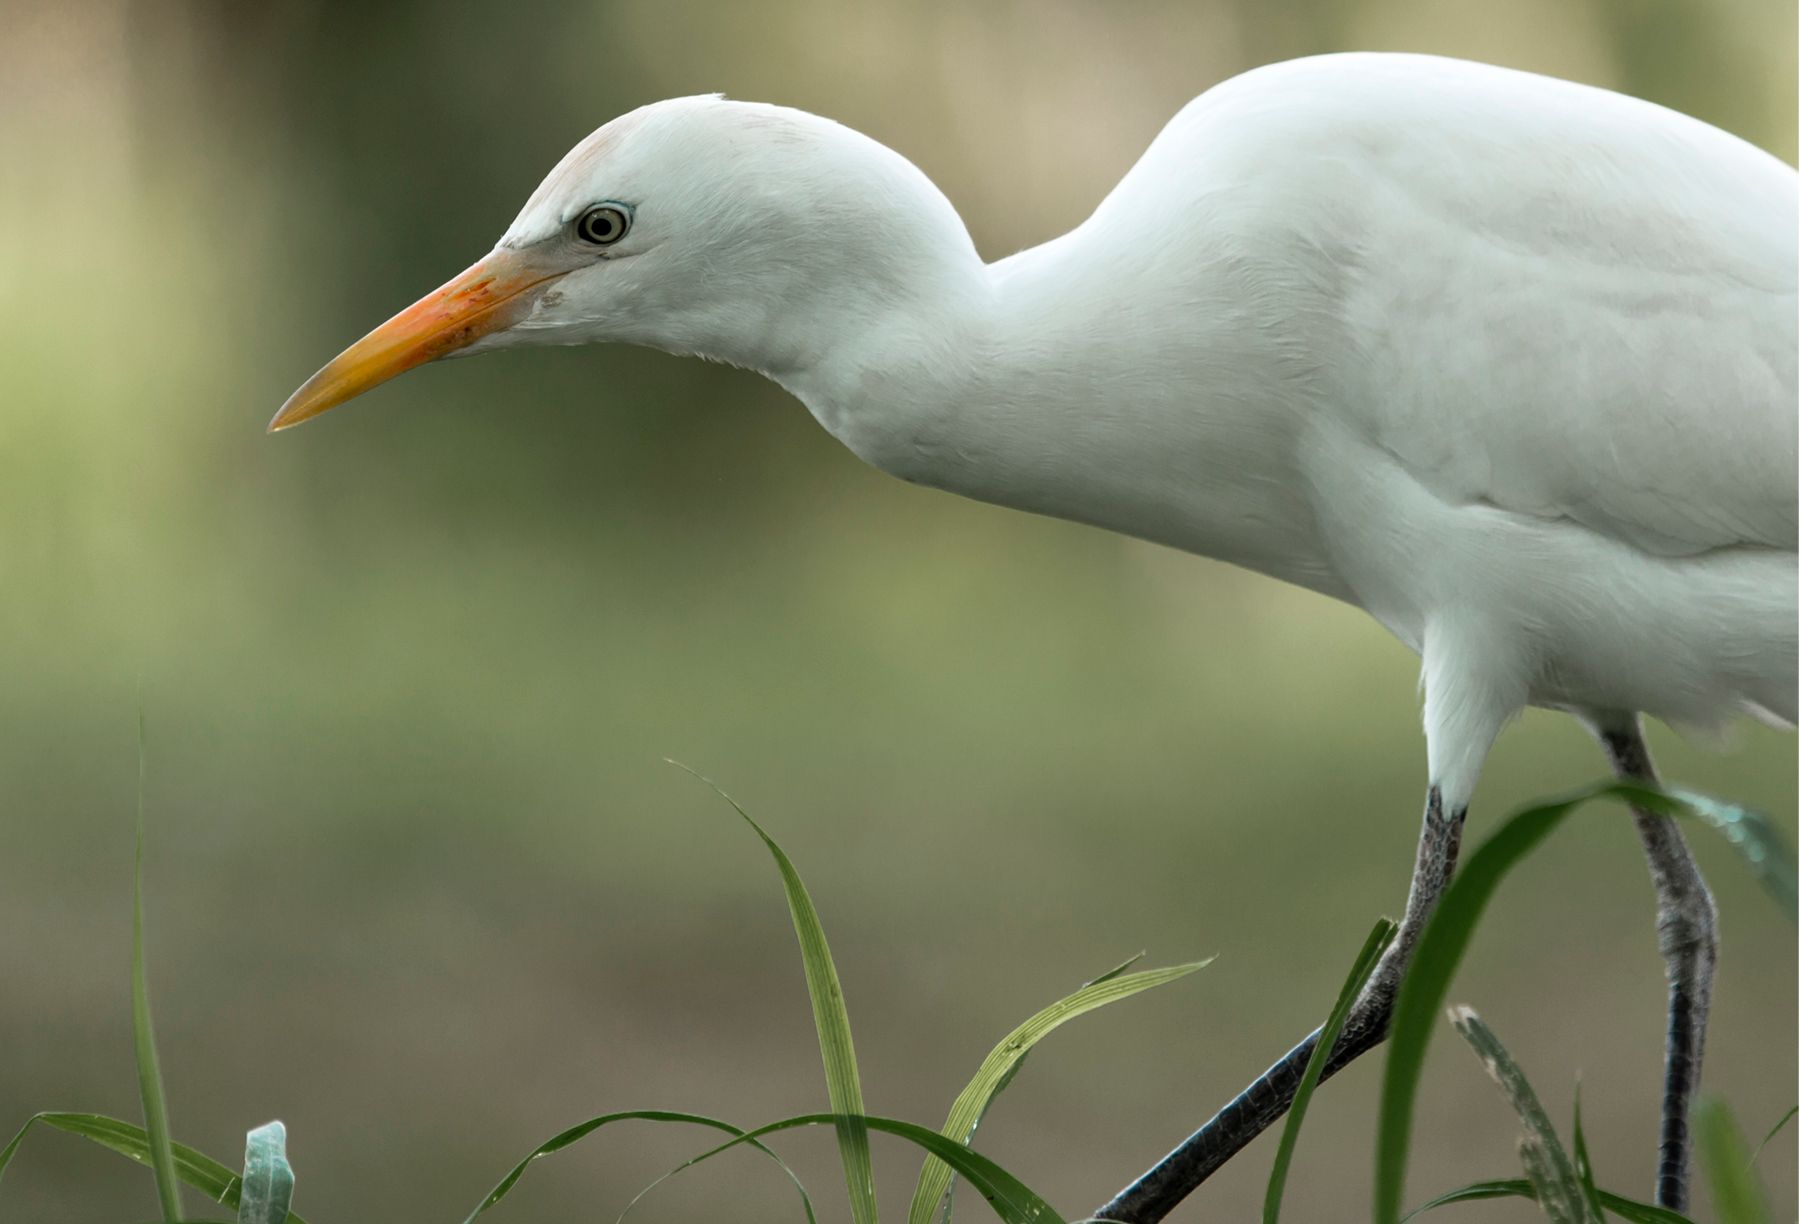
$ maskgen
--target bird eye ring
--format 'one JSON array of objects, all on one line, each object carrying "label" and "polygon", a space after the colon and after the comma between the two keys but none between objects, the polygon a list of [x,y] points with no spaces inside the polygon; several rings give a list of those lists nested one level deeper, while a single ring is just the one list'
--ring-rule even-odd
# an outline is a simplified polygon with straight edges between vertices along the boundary
[{"label": "bird eye ring", "polygon": [[604,246],[614,244],[626,235],[630,224],[630,217],[623,209],[603,205],[590,208],[579,217],[575,227],[577,236],[582,240],[591,244]]}]

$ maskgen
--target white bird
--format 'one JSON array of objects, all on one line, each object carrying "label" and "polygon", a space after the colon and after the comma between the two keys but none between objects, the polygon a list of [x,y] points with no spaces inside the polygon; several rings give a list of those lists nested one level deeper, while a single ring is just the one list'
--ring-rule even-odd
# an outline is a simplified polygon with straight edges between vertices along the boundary
[{"label": "white bird", "polygon": [[[1504,724],[1529,704],[1571,711],[1597,733],[1622,776],[1653,778],[1638,715],[1707,726],[1741,713],[1790,726],[1796,717],[1796,172],[1773,156],[1700,121],[1621,94],[1492,66],[1414,55],[1340,54],[1271,65],[1218,84],[1180,111],[1088,219],[1063,237],[986,264],[945,196],[909,161],[874,140],[807,112],[706,96],[654,103],[606,124],[572,150],[539,186],[490,255],[344,352],[297,391],[270,425],[284,429],[434,357],[526,344],[628,342],[745,366],[778,381],[859,457],[904,479],[1217,557],[1362,607],[1422,657],[1429,786],[1420,850],[1401,930],[1330,1059],[1334,1071],[1381,1040],[1412,944],[1452,870],[1464,815],[1486,754]],[[1713,902],[1672,821],[1640,810],[1671,990],[1657,1201],[1685,1205],[1687,1103],[1699,1074],[1715,947]],[[1286,1108],[1312,1037],[1100,1213],[1115,1220],[1155,1219]]]}]

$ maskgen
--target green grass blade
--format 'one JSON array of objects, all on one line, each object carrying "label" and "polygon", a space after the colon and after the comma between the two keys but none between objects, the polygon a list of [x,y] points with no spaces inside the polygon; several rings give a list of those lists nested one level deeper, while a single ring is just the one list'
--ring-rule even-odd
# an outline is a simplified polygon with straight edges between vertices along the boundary
[{"label": "green grass blade", "polygon": [[1800,921],[1800,900],[1797,895],[1795,856],[1772,821],[1763,813],[1684,789],[1670,789],[1666,792],[1686,810],[1720,833],[1745,861],[1762,886],[1782,907],[1790,921]]},{"label": "green grass blade", "polygon": [[1402,983],[1392,1023],[1380,1105],[1374,1212],[1374,1224],[1395,1224],[1400,1215],[1416,1093],[1426,1052],[1453,977],[1484,909],[1507,872],[1555,830],[1574,808],[1597,797],[1613,797],[1673,816],[1696,815],[1724,834],[1791,918],[1794,914],[1793,857],[1769,822],[1754,812],[1689,792],[1675,796],[1638,785],[1614,782],[1593,786],[1525,808],[1509,817],[1469,858],[1445,892],[1414,953],[1413,962]]},{"label": "green grass blade", "polygon": [[[1473,1183],[1434,1198],[1402,1216],[1401,1224],[1436,1208],[1457,1203],[1507,1197],[1520,1197],[1536,1201],[1537,1195],[1532,1183],[1525,1179],[1502,1179]],[[1637,1201],[1599,1189],[1597,1196],[1605,1210],[1632,1224],[1695,1224],[1690,1218],[1672,1210]]]},{"label": "green grass blade", "polygon": [[[751,1146],[765,1153],[781,1167],[799,1192],[808,1224],[817,1224],[812,1203],[807,1191],[795,1172],[777,1154],[756,1140],[748,1140]],[[688,1162],[684,1161],[661,1175],[633,1196],[616,1218],[615,1224],[622,1224],[645,1198],[688,1166]],[[741,1136],[746,1132],[736,1132]]]},{"label": "green grass blade", "polygon": [[284,1125],[277,1120],[248,1131],[237,1224],[284,1224],[289,1218],[295,1176],[286,1156]]},{"label": "green grass blade", "polygon": [[1562,1183],[1557,1163],[1540,1139],[1530,1134],[1523,1134],[1517,1144],[1521,1163],[1535,1191],[1535,1199],[1549,1224],[1585,1224],[1579,1200],[1567,1196],[1568,1187]]},{"label": "green grass blade", "polygon": [[0,1179],[3,1179],[5,1170],[10,1164],[26,1136],[35,1125],[48,1115],[40,1114],[32,1116],[13,1137],[4,1148],[0,1148]]},{"label": "green grass blade", "polygon": [[1582,1123],[1580,1085],[1578,1080],[1575,1088],[1572,1129],[1572,1154],[1576,1174],[1583,1196],[1592,1219],[1596,1221],[1604,1220],[1599,1191],[1594,1178]]},{"label": "green grass blade", "polygon": [[165,1220],[173,1222],[181,1220],[180,1190],[171,1147],[167,1109],[156,1048],[148,990],[143,940],[144,914],[143,894],[145,747],[144,719],[140,709],[138,717],[138,785],[136,819],[136,849],[134,867],[131,992],[134,1046],[138,1079],[153,1170],[159,1202]]},{"label": "green grass blade", "polygon": [[[39,1125],[81,1136],[146,1166],[152,1161],[147,1133],[136,1125],[99,1114],[70,1112],[44,1112],[31,1117],[0,1153],[0,1177],[30,1130]],[[186,1183],[228,1208],[236,1209],[240,1204],[241,1178],[233,1170],[203,1153],[172,1141],[170,1147],[176,1174]],[[289,1213],[286,1224],[307,1224],[298,1213]]]},{"label": "green grass blade", "polygon": [[877,1208],[868,1135],[862,1120],[864,1107],[849,1021],[840,983],[817,912],[792,862],[778,844],[736,801],[709,779],[677,762],[672,762],[707,784],[745,820],[765,844],[779,869],[800,948],[824,1069],[828,1099],[837,1118],[838,1145],[855,1224],[876,1224]]},{"label": "green grass blade", "polygon": [[1693,1113],[1699,1163],[1707,1175],[1720,1224],[1768,1224],[1769,1214],[1762,1188],[1751,1169],[1750,1154],[1745,1141],[1728,1107],[1714,1097],[1700,1101]]},{"label": "green grass blade", "polygon": [[1552,1224],[1601,1224],[1597,1213],[1590,1216],[1575,1166],[1564,1148],[1528,1079],[1496,1036],[1471,1008],[1451,1008],[1450,1021],[1479,1057],[1485,1069],[1506,1094],[1525,1131],[1519,1148],[1528,1176],[1537,1192],[1537,1200]]},{"label": "green grass blade", "polygon": [[1536,1200],[1535,1189],[1527,1179],[1497,1179],[1472,1183],[1437,1196],[1407,1212],[1400,1218],[1400,1224],[1406,1224],[1415,1217],[1447,1205],[1505,1197],[1520,1197]]},{"label": "green grass blade", "polygon": [[[805,1189],[794,1172],[773,1152],[743,1129],[714,1118],[684,1112],[660,1110],[636,1110],[616,1112],[595,1117],[563,1131],[541,1144],[513,1167],[466,1218],[462,1224],[469,1224],[504,1199],[532,1164],[542,1158],[569,1147],[596,1131],[615,1122],[629,1120],[685,1123],[714,1129],[734,1136],[733,1142],[746,1142],[778,1164],[798,1189],[809,1224],[815,1220],[813,1207]],[[290,1224],[296,1224],[298,1217],[289,1216]]]},{"label": "green grass blade", "polygon": [[1381,1096],[1377,1149],[1374,1224],[1395,1224],[1399,1220],[1416,1092],[1425,1054],[1451,980],[1487,903],[1510,868],[1537,847],[1577,805],[1594,796],[1601,788],[1591,788],[1560,800],[1531,807],[1511,816],[1469,858],[1444,893],[1415,950],[1411,966],[1404,977],[1395,1006]]},{"label": "green grass blade", "polygon": [[[1185,977],[1210,963],[1210,959],[1125,975],[1123,971],[1135,958],[1039,1011],[1010,1032],[985,1058],[968,1084],[956,1098],[939,1133],[960,1144],[968,1144],[991,1102],[1010,1080],[1024,1058],[1037,1043],[1061,1025],[1088,1012]],[[951,1167],[935,1157],[928,1157],[922,1167],[908,1214],[909,1224],[929,1224],[948,1190],[952,1174]]]},{"label": "green grass blade", "polygon": [[1384,918],[1378,921],[1367,937],[1323,1027],[1290,1106],[1266,1190],[1262,1217],[1264,1224],[1277,1224],[1287,1174],[1310,1099],[1322,1076],[1325,1062],[1339,1035],[1353,1005],[1397,931],[1396,923]]},{"label": "green grass blade", "polygon": [[[1003,1224],[1066,1224],[1047,1202],[991,1159],[938,1132],[919,1125],[885,1117],[868,1115],[859,1119],[865,1132],[873,1130],[906,1139],[945,1163],[981,1194]],[[676,1172],[692,1167],[735,1146],[774,1133],[808,1126],[829,1125],[840,1127],[844,1119],[834,1114],[822,1113],[792,1117],[757,1128],[686,1161]]]},{"label": "green grass blade", "polygon": [[1098,976],[1084,983],[1084,987],[1098,985],[1119,977],[1144,958],[1145,953],[1141,951]]},{"label": "green grass blade", "polygon": [[1695,1224],[1688,1216],[1671,1209],[1643,1202],[1602,1190],[1598,1190],[1597,1195],[1602,1207],[1607,1211],[1633,1224]]},{"label": "green grass blade", "polygon": [[1751,1157],[1750,1163],[1752,1167],[1770,1143],[1800,1112],[1800,1105],[1796,1105],[1788,1110],[1773,1126],[1758,1145]]}]

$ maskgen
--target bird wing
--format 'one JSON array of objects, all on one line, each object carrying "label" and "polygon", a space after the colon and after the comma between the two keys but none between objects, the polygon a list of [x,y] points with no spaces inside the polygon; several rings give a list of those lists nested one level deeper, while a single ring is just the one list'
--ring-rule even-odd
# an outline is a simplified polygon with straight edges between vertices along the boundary
[{"label": "bird wing", "polygon": [[1743,546],[1796,549],[1796,232],[1800,227],[1795,171],[1771,156],[1695,119],[1615,93],[1507,70],[1421,56],[1330,56],[1238,79],[1203,124],[1211,146],[1258,147],[1242,181],[1258,183],[1271,245],[1330,265],[1314,277],[1332,297],[1342,350],[1331,364],[1335,412],[1441,498],[1576,523],[1654,554],[1676,556]]},{"label": "bird wing", "polygon": [[[1633,181],[1616,173],[1554,181],[1539,162],[1536,177],[1511,176],[1508,198],[1466,211],[1462,201],[1410,187],[1394,208],[1408,223],[1387,235],[1384,275],[1349,278],[1344,315],[1359,352],[1369,435],[1440,497],[1577,523],[1659,555],[1685,555],[1738,545],[1796,548],[1796,334],[1794,181],[1788,173],[1777,190],[1730,195],[1711,184]],[[1762,234],[1743,224],[1745,211],[1786,218]]]},{"label": "bird wing", "polygon": [[1653,264],[1642,246],[1604,261],[1497,245],[1458,220],[1461,254],[1449,259],[1416,249],[1405,255],[1415,273],[1397,294],[1391,285],[1352,290],[1345,305],[1359,349],[1366,434],[1441,498],[1578,523],[1658,555],[1683,555],[1742,545],[1796,549],[1795,295],[1724,275]]}]

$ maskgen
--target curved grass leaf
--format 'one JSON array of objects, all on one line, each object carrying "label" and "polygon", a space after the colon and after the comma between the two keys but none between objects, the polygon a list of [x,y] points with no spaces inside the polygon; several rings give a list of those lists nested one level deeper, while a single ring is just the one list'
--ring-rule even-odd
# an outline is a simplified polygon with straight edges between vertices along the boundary
[{"label": "curved grass leaf", "polygon": [[[654,1191],[688,1166],[689,1162],[685,1161],[662,1174],[632,1197],[616,1217],[615,1224],[623,1224],[640,1203]],[[808,1224],[816,1224],[816,1219],[810,1197],[797,1175],[777,1154],[756,1140],[749,1140],[752,1146],[766,1153],[779,1164],[800,1193]],[[739,1130],[740,1136],[746,1133]]]},{"label": "curved grass leaf", "polygon": [[[1745,861],[1764,888],[1783,908],[1790,921],[1800,921],[1800,901],[1797,897],[1795,857],[1776,827],[1765,814],[1685,789],[1667,788],[1668,796],[1723,836]],[[1668,814],[1685,814],[1677,809]]]},{"label": "curved grass leaf", "polygon": [[[989,1094],[987,1101],[963,1137],[964,1144],[972,1143],[973,1136],[998,1097],[1009,1087],[1022,1069],[1030,1051],[1024,1051],[1014,1061]],[[955,1178],[954,1171],[946,1172],[944,1188],[938,1199],[941,1209],[936,1216],[938,1224],[951,1224]],[[1084,989],[1118,978],[1144,957],[1145,953],[1141,951],[1082,985]],[[928,1156],[919,1176],[922,1184],[930,1167],[940,1164]],[[919,1204],[919,1191],[916,1187],[914,1204],[909,1208],[909,1224],[911,1224]]]},{"label": "curved grass leaf", "polygon": [[1516,863],[1536,848],[1575,808],[1595,798],[1610,797],[1672,816],[1696,814],[1727,837],[1791,918],[1794,914],[1792,857],[1769,822],[1748,810],[1686,792],[1676,796],[1636,784],[1609,782],[1525,808],[1509,817],[1469,858],[1445,892],[1420,939],[1396,1001],[1382,1090],[1377,1147],[1374,1224],[1395,1224],[1400,1214],[1416,1093],[1427,1048],[1452,978],[1484,909],[1503,878]]},{"label": "curved grass leaf", "polygon": [[1498,1039],[1471,1008],[1459,1007],[1450,1010],[1450,1021],[1480,1058],[1486,1070],[1507,1096],[1525,1131],[1519,1149],[1527,1174],[1537,1193],[1537,1200],[1553,1224],[1601,1224],[1597,1209],[1590,1215],[1578,1174],[1527,1078]]},{"label": "curved grass leaf", "polygon": [[[1473,1183],[1434,1198],[1401,1216],[1401,1224],[1429,1211],[1451,1204],[1507,1197],[1519,1197],[1536,1201],[1537,1195],[1530,1181],[1523,1179],[1499,1179]],[[1690,1218],[1678,1212],[1599,1190],[1596,1196],[1605,1210],[1632,1224],[1695,1224]]]},{"label": "curved grass leaf", "polygon": [[[1048,1203],[993,1160],[944,1135],[923,1126],[877,1115],[866,1115],[859,1119],[863,1129],[887,1133],[908,1140],[945,1163],[980,1193],[1004,1224],[1066,1224]],[[680,1172],[742,1143],[750,1142],[776,1132],[817,1125],[840,1127],[844,1119],[832,1113],[800,1115],[765,1125],[695,1157],[673,1171]]]},{"label": "curved grass leaf", "polygon": [[1531,807],[1509,818],[1475,851],[1445,891],[1414,952],[1413,961],[1403,979],[1395,1007],[1382,1091],[1377,1151],[1374,1217],[1376,1224],[1394,1224],[1399,1219],[1415,1095],[1435,1018],[1483,910],[1509,869],[1545,839],[1576,806],[1598,793],[1597,787],[1548,804]]},{"label": "curved grass leaf", "polygon": [[1407,1212],[1400,1219],[1400,1224],[1408,1224],[1413,1218],[1441,1207],[1461,1203],[1508,1197],[1522,1197],[1535,1201],[1536,1193],[1531,1183],[1523,1178],[1496,1179],[1472,1183],[1437,1196]]},{"label": "curved grass leaf", "polygon": [[1266,1190],[1262,1217],[1264,1224],[1277,1224],[1286,1178],[1302,1123],[1312,1095],[1321,1079],[1325,1063],[1357,998],[1395,935],[1397,927],[1393,920],[1379,919],[1366,939],[1319,1036],[1290,1106]]},{"label": "curved grass leaf", "polygon": [[136,820],[136,847],[134,860],[131,983],[132,1023],[136,1066],[149,1146],[149,1163],[153,1171],[160,1206],[166,1222],[181,1220],[179,1186],[171,1145],[165,1096],[158,1062],[148,991],[143,939],[144,917],[143,891],[145,756],[145,721],[140,708],[137,720],[138,744],[138,766]]},{"label": "curved grass leaf", "polygon": [[1144,958],[1145,952],[1141,951],[1098,976],[1082,984],[1084,988],[1097,985],[1119,977]]},{"label": "curved grass leaf", "polygon": [[[972,1137],[1000,1094],[1010,1086],[1024,1066],[1029,1052],[1020,1055],[993,1090],[986,1106],[965,1138],[965,1143],[972,1142]],[[1143,958],[1145,953],[1141,951],[1114,967],[1083,984],[1084,987],[1096,985],[1120,976]],[[940,1201],[941,1209],[937,1217],[937,1224],[951,1224],[955,1175],[951,1172]],[[928,1162],[935,1158],[926,1157]],[[921,1178],[925,1174],[921,1168]]]},{"label": "curved grass leaf", "polygon": [[[30,1118],[0,1153],[0,1177],[20,1147],[27,1133],[37,1124],[81,1136],[144,1165],[150,1164],[150,1149],[145,1131],[136,1125],[98,1114],[69,1112],[42,1112]],[[224,1206],[235,1209],[240,1203],[241,1179],[236,1172],[205,1154],[172,1141],[170,1146],[175,1172],[180,1179]],[[286,1224],[307,1224],[298,1213],[289,1213]]]},{"label": "curved grass leaf", "polygon": [[671,762],[708,785],[750,825],[771,853],[781,876],[800,949],[823,1062],[828,1098],[837,1122],[838,1144],[855,1224],[876,1224],[877,1210],[868,1135],[862,1122],[864,1107],[850,1027],[841,986],[818,915],[795,867],[777,843],[731,796],[701,774],[678,762]]},{"label": "curved grass leaf", "polygon": [[1596,1196],[1604,1210],[1632,1224],[1695,1224],[1688,1216],[1671,1209],[1633,1199],[1603,1190],[1596,1190]]},{"label": "curved grass leaf", "polygon": [[1774,1125],[1759,1144],[1750,1159],[1750,1163],[1753,1167],[1762,1153],[1779,1133],[1800,1113],[1800,1105],[1796,1105],[1788,1110]]},{"label": "curved grass leaf", "polygon": [[282,1224],[289,1219],[294,1177],[285,1149],[286,1131],[281,1121],[272,1121],[248,1132],[237,1224]]},{"label": "curved grass leaf", "polygon": [[[981,1063],[972,1079],[955,1100],[939,1133],[960,1144],[967,1145],[993,1099],[1008,1084],[1027,1053],[1055,1028],[1085,1013],[1179,979],[1209,964],[1211,959],[1125,975],[1124,971],[1137,957],[1032,1015],[995,1046]],[[953,1170],[937,1157],[928,1157],[919,1175],[908,1215],[909,1224],[930,1224],[934,1212],[948,1192]]]},{"label": "curved grass leaf", "polygon": [[1770,1219],[1762,1188],[1751,1168],[1749,1149],[1728,1107],[1715,1098],[1701,1100],[1695,1109],[1693,1118],[1699,1162],[1707,1175],[1720,1224],[1767,1224]]},{"label": "curved grass leaf", "polygon": [[1537,1136],[1527,1133],[1518,1138],[1517,1147],[1521,1163],[1536,1193],[1536,1200],[1550,1224],[1588,1224],[1581,1215],[1578,1200],[1571,1200],[1561,1179],[1557,1161]]},{"label": "curved grass leaf", "polygon": [[[642,1120],[694,1124],[734,1135],[733,1143],[747,1142],[779,1165],[798,1190],[809,1224],[814,1224],[815,1216],[809,1196],[795,1173],[772,1151],[743,1129],[713,1118],[684,1112],[659,1110],[636,1110],[616,1112],[595,1117],[563,1131],[541,1144],[513,1167],[466,1218],[462,1224],[469,1224],[505,1198],[532,1164],[542,1158],[571,1146],[592,1133],[612,1123],[627,1120]],[[297,1222],[299,1217],[289,1216],[290,1224]]]},{"label": "curved grass leaf", "polygon": [[1575,1087],[1573,1109],[1572,1136],[1572,1154],[1577,1178],[1588,1210],[1594,1220],[1603,1220],[1603,1209],[1600,1200],[1600,1193],[1595,1183],[1582,1123],[1580,1086],[1579,1079]]}]

